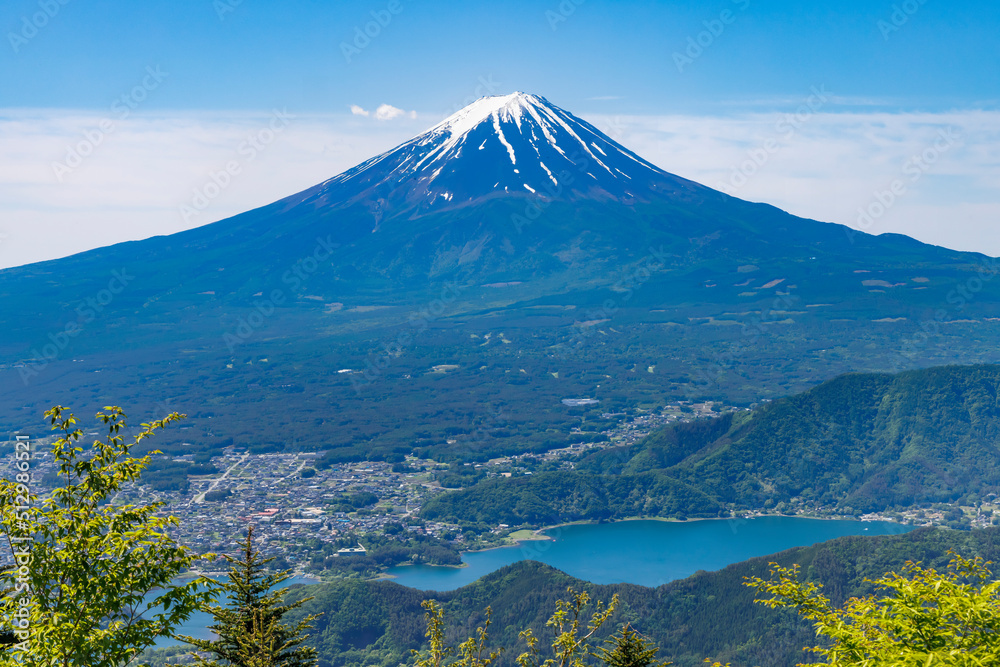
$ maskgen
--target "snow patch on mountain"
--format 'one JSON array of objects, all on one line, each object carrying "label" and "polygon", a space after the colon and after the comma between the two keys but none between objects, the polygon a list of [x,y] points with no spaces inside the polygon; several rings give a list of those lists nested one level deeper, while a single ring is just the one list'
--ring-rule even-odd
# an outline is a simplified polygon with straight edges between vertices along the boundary
[{"label": "snow patch on mountain", "polygon": [[434,208],[465,206],[489,197],[504,196],[571,200],[586,199],[632,203],[689,189],[693,184],[661,170],[615,142],[588,123],[536,95],[519,92],[508,95],[484,97],[463,108],[411,140],[303,193],[302,202],[311,201],[318,206],[369,202],[381,209],[403,206],[419,214]]}]

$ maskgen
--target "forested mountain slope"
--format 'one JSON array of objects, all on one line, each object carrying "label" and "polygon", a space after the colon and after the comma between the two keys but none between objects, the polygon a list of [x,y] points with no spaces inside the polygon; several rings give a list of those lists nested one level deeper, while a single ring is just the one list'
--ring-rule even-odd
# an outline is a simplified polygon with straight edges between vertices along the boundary
[{"label": "forested mountain slope", "polygon": [[463,640],[483,623],[485,607],[492,606],[494,643],[508,647],[501,664],[510,665],[523,648],[517,641],[517,633],[528,626],[547,639],[544,622],[554,610],[556,599],[567,599],[566,587],[589,590],[594,599],[609,600],[617,592],[622,603],[607,633],[628,622],[662,647],[659,656],[685,667],[701,664],[706,656],[739,666],[789,667],[808,658],[801,648],[815,643],[813,629],[791,612],[770,610],[754,603],[754,592],[743,585],[745,576],[767,577],[769,561],[783,565],[800,564],[807,578],[824,583],[826,595],[837,605],[848,597],[872,592],[866,580],[890,571],[898,571],[907,560],[922,561],[925,565],[943,568],[949,559],[948,549],[966,556],[980,555],[989,560],[1000,560],[1000,528],[970,532],[925,528],[900,536],[844,538],[739,563],[714,573],[702,573],[652,589],[633,585],[592,585],[537,562],[524,561],[511,565],[452,593],[421,592],[386,581],[347,580],[318,586],[298,587],[289,594],[294,598],[316,595],[299,613],[326,612],[317,623],[312,642],[320,651],[322,667],[362,664],[396,665],[423,644],[424,622],[420,601],[433,598],[443,602],[451,640]]},{"label": "forested mountain slope", "polygon": [[[1000,493],[1000,365],[940,367],[897,374],[848,374],[802,393],[774,401],[750,412],[730,414],[713,420],[678,424],[654,433],[632,447],[606,449],[581,458],[575,469],[532,478],[496,480],[434,499],[424,510],[427,517],[462,517],[510,523],[537,523],[543,515],[557,520],[594,519],[625,516],[664,516],[676,513],[713,517],[721,507],[732,506],[739,509],[775,507],[778,503],[835,506],[844,511],[880,511],[889,507],[964,500],[967,505],[991,493]],[[656,486],[635,482],[656,477]]]},{"label": "forested mountain slope", "polygon": [[[565,447],[584,420],[672,399],[717,400],[740,405],[797,392],[843,372],[897,370],[952,363],[1000,363],[1000,262],[983,255],[935,247],[898,234],[871,235],[843,226],[793,216],[767,204],[745,201],[668,173],[543,97],[517,93],[481,99],[415,138],[314,186],[249,212],[175,234],[101,248],[67,258],[0,270],[0,431],[30,430],[53,403],[95,413],[112,397],[135,413],[164,415],[166,405],[190,416],[182,432],[167,434],[157,446],[167,452],[215,454],[234,443],[259,453],[292,450],[331,451],[334,460],[398,460],[411,453],[464,462]],[[561,403],[575,396],[600,400],[592,412]]]}]

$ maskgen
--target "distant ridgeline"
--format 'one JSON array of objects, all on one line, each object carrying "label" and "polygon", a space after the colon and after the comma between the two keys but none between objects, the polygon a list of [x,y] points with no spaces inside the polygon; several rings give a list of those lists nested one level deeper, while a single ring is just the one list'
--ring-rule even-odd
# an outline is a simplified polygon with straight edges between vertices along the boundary
[{"label": "distant ridgeline", "polygon": [[842,511],[876,511],[928,502],[974,502],[1000,490],[1000,365],[950,366],[896,374],[853,374],[842,376],[803,393],[774,401],[750,412],[728,414],[715,419],[673,425],[650,435],[634,446],[607,449],[581,456],[574,471],[558,471],[530,477],[488,480],[462,492],[440,495],[425,505],[423,516],[515,524],[640,516],[715,516],[729,503],[738,509],[775,508],[779,503],[837,507]]},{"label": "distant ridgeline", "polygon": [[485,606],[492,606],[494,644],[507,647],[500,664],[508,667],[524,648],[517,640],[517,633],[528,625],[542,638],[552,637],[543,626],[558,599],[566,599],[566,586],[589,590],[594,599],[608,601],[616,592],[623,601],[605,635],[627,622],[661,647],[658,658],[672,660],[680,667],[700,665],[705,657],[741,665],[791,666],[808,659],[801,647],[816,644],[812,626],[789,610],[771,610],[753,603],[755,592],[743,585],[745,576],[768,577],[768,563],[774,561],[786,567],[798,562],[807,578],[824,584],[824,593],[838,606],[848,597],[873,593],[871,584],[864,581],[890,571],[898,572],[907,560],[922,561],[926,566],[944,569],[950,549],[969,557],[976,555],[995,561],[1000,560],[1000,528],[970,532],[925,528],[898,537],[846,537],[736,564],[714,573],[702,573],[652,589],[634,585],[594,585],[576,579],[539,562],[523,561],[506,567],[466,587],[447,593],[422,592],[385,581],[345,580],[326,585],[295,588],[289,593],[293,599],[315,595],[297,614],[326,612],[317,622],[312,641],[319,651],[322,664],[337,667],[357,664],[395,666],[408,658],[410,650],[423,645],[425,626],[420,601],[434,597],[443,603],[451,642],[471,636],[483,622]]}]

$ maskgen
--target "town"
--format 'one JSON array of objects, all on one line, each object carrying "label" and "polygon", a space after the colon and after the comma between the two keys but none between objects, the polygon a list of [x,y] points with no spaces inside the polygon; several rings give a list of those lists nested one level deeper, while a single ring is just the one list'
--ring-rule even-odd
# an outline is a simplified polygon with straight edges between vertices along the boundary
[{"label": "town", "polygon": [[[254,524],[257,544],[264,556],[275,558],[278,565],[303,573],[337,576],[350,572],[374,575],[401,561],[398,557],[346,571],[336,565],[363,562],[373,543],[409,542],[412,551],[403,562],[428,562],[419,546],[447,546],[451,556],[438,564],[459,564],[458,552],[509,544],[544,526],[484,526],[451,524],[421,519],[420,511],[426,501],[437,494],[459,491],[445,480],[454,465],[409,456],[404,463],[368,461],[338,464],[322,470],[316,465],[323,452],[252,454],[232,445],[211,459],[212,474],[190,475],[183,490],[157,490],[155,482],[134,485],[114,500],[117,505],[161,503],[159,515],[176,517],[178,523],[170,530],[173,537],[199,554],[235,552],[248,525]],[[620,420],[603,434],[607,440],[581,443],[539,454],[528,453],[461,465],[470,469],[468,479],[530,475],[541,469],[572,468],[574,460],[590,449],[633,445],[654,430],[673,423],[714,417],[728,411],[747,409],[710,403],[692,404],[679,402],[655,410],[601,415],[605,420]],[[940,507],[856,516],[863,520],[888,520],[919,525],[933,525],[955,520],[981,527],[992,522],[992,506],[972,503],[969,507]],[[33,494],[43,499],[57,478],[46,443],[52,439],[34,439],[31,466]],[[775,507],[733,514],[736,519],[775,514],[822,517],[839,516],[838,510],[793,502]],[[175,464],[192,464],[193,454],[171,457]],[[8,477],[14,475],[14,457],[7,459]]]}]

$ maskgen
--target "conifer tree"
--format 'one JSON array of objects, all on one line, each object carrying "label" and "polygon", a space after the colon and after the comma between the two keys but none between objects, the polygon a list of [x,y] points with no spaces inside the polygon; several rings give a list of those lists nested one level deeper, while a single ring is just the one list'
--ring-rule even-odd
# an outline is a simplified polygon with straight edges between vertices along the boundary
[{"label": "conifer tree", "polygon": [[253,546],[253,528],[249,527],[241,558],[225,556],[231,567],[227,582],[220,585],[228,600],[228,606],[208,606],[203,610],[213,615],[214,623],[208,628],[219,637],[215,640],[203,640],[185,636],[176,637],[194,646],[200,652],[210,653],[212,660],[195,655],[198,667],[316,667],[317,655],[315,648],[301,646],[308,637],[305,633],[318,616],[311,614],[292,626],[282,623],[282,616],[314,598],[308,597],[291,604],[281,604],[286,588],[275,588],[291,577],[290,572],[268,573],[266,567],[274,558],[264,559]]},{"label": "conifer tree", "polygon": [[618,633],[604,642],[612,648],[600,647],[594,655],[610,667],[664,667],[671,664],[657,661],[655,657],[659,649],[637,632],[628,624],[625,624]]}]

